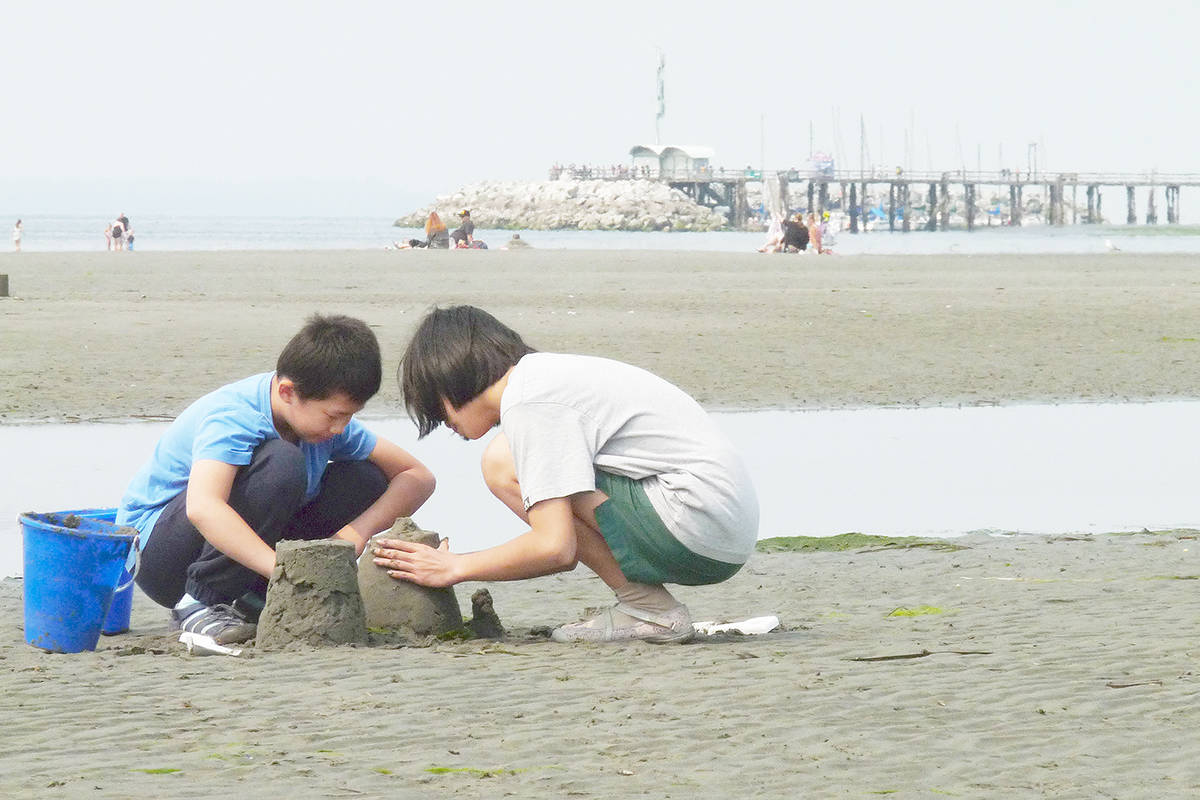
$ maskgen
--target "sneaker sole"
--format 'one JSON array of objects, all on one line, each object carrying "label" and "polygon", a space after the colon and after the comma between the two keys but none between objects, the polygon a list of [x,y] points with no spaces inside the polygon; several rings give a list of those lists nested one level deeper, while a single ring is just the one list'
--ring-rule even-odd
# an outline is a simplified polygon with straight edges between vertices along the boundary
[{"label": "sneaker sole", "polygon": [[190,632],[183,632],[178,640],[185,645],[189,653],[195,655],[213,655],[238,656],[243,652],[241,648],[218,644],[211,636]]}]

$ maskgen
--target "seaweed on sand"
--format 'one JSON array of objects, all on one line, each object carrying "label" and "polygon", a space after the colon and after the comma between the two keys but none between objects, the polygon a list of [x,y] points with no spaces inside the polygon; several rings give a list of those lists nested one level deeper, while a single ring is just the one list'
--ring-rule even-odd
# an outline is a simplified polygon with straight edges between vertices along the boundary
[{"label": "seaweed on sand", "polygon": [[957,544],[950,540],[915,537],[890,537],[853,532],[827,537],[794,536],[788,537],[776,537],[759,540],[756,547],[757,551],[767,553],[792,552],[838,552],[850,550],[858,550],[868,552],[881,550],[921,548],[949,552],[967,549],[964,545]]}]

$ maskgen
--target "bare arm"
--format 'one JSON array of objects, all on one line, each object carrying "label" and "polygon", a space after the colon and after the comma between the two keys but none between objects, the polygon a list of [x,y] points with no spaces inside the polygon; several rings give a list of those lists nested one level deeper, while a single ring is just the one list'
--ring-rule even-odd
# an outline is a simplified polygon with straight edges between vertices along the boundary
[{"label": "bare arm", "polygon": [[388,440],[379,438],[368,459],[382,470],[389,482],[388,487],[380,497],[360,515],[333,535],[351,542],[355,545],[357,554],[361,554],[371,536],[393,525],[398,516],[409,516],[427,500],[434,490],[436,481],[432,473],[420,462],[406,451]]},{"label": "bare arm", "polygon": [[387,539],[376,549],[374,563],[387,569],[391,577],[427,586],[448,586],[468,580],[516,580],[570,570],[575,567],[577,542],[570,499],[564,497],[540,501],[528,510],[531,530],[503,544],[475,552],[460,554],[449,552],[445,542],[437,549],[418,543]]},{"label": "bare arm", "polygon": [[275,553],[272,547],[262,540],[229,504],[230,492],[239,467],[214,460],[202,459],[194,462],[190,473],[186,498],[186,513],[188,518],[209,543],[225,554],[264,577],[271,577],[275,562]]}]

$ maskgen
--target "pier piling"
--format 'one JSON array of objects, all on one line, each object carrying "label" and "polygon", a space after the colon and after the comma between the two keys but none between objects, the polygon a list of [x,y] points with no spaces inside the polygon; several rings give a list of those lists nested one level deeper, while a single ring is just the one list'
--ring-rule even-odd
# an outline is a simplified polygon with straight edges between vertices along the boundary
[{"label": "pier piling", "polygon": [[849,232],[856,235],[859,231],[858,216],[859,212],[856,194],[856,185],[852,182],[849,186],[849,205],[848,209],[849,217]]}]

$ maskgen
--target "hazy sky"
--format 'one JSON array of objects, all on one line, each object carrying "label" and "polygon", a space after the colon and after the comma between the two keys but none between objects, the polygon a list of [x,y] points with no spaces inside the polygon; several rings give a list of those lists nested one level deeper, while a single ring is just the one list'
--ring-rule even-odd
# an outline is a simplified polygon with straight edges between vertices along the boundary
[{"label": "hazy sky", "polygon": [[657,50],[666,56],[666,105],[662,141],[712,146],[717,166],[803,166],[812,145],[836,156],[840,167],[859,168],[861,117],[869,163],[920,169],[1026,168],[1036,142],[1039,170],[1200,172],[1196,79],[1200,72],[1200,2],[1055,2],[1051,0],[739,3],[536,2],[108,2],[6,3],[0,63],[8,80],[0,137],[0,213],[23,213],[235,213],[397,216],[461,185],[484,179],[541,180],[552,163],[623,163],[632,144],[654,142]]}]

